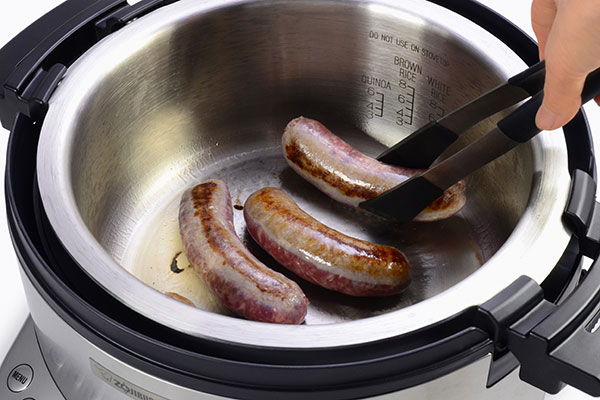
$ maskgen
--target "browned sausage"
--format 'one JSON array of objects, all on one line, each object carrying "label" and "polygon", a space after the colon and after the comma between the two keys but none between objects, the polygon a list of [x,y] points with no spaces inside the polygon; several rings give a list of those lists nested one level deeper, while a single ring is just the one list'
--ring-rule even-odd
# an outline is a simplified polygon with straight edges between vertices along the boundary
[{"label": "browned sausage", "polygon": [[[373,198],[422,171],[394,166],[382,163],[359,152],[330,131],[323,125],[317,121],[299,116],[287,125],[282,138],[283,151],[288,164],[301,176],[333,199],[350,206],[357,208],[360,202]],[[415,221],[428,222],[448,218],[457,213],[466,204],[465,183],[461,181],[446,190],[444,194],[414,218]]]},{"label": "browned sausage", "polygon": [[297,284],[284,276],[268,268],[251,254],[237,236],[234,230],[230,195],[225,183],[217,180],[209,180],[187,190],[183,195],[180,203],[179,216],[180,230],[186,256],[197,273],[203,281],[226,307],[244,318],[259,321],[290,324],[302,323],[307,312],[308,300]]},{"label": "browned sausage", "polygon": [[329,289],[355,296],[385,296],[401,292],[410,283],[409,265],[404,255],[396,248],[372,243],[347,236],[322,224],[300,209],[294,201],[281,190],[274,188],[264,188],[251,195],[247,200],[244,207],[244,215],[248,230],[254,239],[281,264],[306,280]]}]

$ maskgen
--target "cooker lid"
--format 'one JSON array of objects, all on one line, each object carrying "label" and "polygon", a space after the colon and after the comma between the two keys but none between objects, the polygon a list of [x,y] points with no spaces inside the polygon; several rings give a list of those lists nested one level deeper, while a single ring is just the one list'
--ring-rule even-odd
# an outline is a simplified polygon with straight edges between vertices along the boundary
[{"label": "cooker lid", "polygon": [[[200,15],[214,13],[229,7],[252,7],[263,3],[246,1],[210,1],[199,3],[192,0],[182,0],[145,16],[107,37],[87,52],[71,66],[49,101],[49,108],[42,127],[37,162],[38,181],[45,210],[53,228],[74,260],[103,288],[132,309],[164,325],[191,335],[221,341],[260,346],[288,348],[321,348],[352,345],[385,339],[414,331],[448,318],[469,307],[482,303],[506,287],[520,275],[527,275],[539,283],[545,279],[559,260],[571,237],[561,218],[569,193],[569,176],[565,138],[558,134],[540,135],[531,145],[531,188],[525,208],[511,234],[497,251],[487,259],[484,266],[442,292],[408,307],[372,317],[347,322],[294,326],[284,326],[246,321],[195,309],[171,300],[132,276],[102,247],[77,210],[79,206],[71,179],[77,172],[73,159],[85,158],[86,154],[78,154],[79,116],[85,108],[97,106],[93,93],[103,90],[103,81],[114,74],[120,65],[136,54],[142,54],[157,43],[171,43],[176,50],[180,26],[196,23]],[[457,37],[475,51],[486,54],[499,75],[507,78],[524,68],[524,63],[508,48],[492,35],[468,20],[441,7],[415,0],[398,4],[392,1],[379,0],[370,2],[346,2],[349,9],[366,13],[372,17],[388,13],[407,24],[434,29]],[[379,130],[367,124],[363,128],[381,142],[391,144],[395,139],[387,129]],[[269,1],[268,8],[277,9],[278,4]],[[331,1],[331,7],[343,3]],[[435,62],[444,62],[434,54]],[[104,145],[100,137],[96,145]]]}]

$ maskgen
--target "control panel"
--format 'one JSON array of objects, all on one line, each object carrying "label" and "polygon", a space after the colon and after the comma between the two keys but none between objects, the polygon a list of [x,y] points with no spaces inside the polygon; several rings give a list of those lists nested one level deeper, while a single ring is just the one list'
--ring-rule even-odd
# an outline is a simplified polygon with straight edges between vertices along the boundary
[{"label": "control panel", "polygon": [[5,400],[65,400],[60,391],[56,386],[47,368],[39,348],[33,321],[29,316],[3,362],[0,366],[0,376],[2,380],[0,386],[0,399]]}]

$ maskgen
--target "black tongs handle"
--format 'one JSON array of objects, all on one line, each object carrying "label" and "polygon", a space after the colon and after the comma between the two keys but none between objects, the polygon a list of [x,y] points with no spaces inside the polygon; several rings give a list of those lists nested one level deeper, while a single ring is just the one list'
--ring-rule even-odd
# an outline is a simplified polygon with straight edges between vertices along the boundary
[{"label": "black tongs handle", "polygon": [[[535,117],[543,99],[543,91],[541,91],[513,112],[503,119],[497,124],[504,134],[513,140],[520,143],[528,141],[541,131],[535,124]],[[581,97],[583,104],[589,101],[595,97],[600,93],[600,69],[597,69],[588,75],[585,82]]]},{"label": "black tongs handle", "polygon": [[458,138],[461,133],[484,119],[537,93],[543,89],[545,74],[545,62],[541,61],[512,77],[505,83],[482,95],[439,120],[432,121],[418,129],[407,137],[378,156],[378,160],[390,164],[413,168],[428,168],[439,155],[451,145]]},{"label": "black tongs handle", "polygon": [[[445,190],[474,171],[494,160],[522,143],[527,141],[540,132],[535,123],[535,117],[543,99],[543,90],[534,96],[498,123],[496,127],[456,153],[420,174],[415,175],[404,182],[373,198],[359,203],[360,207],[381,216],[403,222],[407,222],[413,219],[417,214],[442,195]],[[600,93],[600,68],[587,76],[582,94],[582,102],[587,102]]]},{"label": "black tongs handle", "polygon": [[523,71],[508,79],[508,83],[513,86],[518,87],[526,91],[531,97],[543,89],[545,78],[545,60],[542,60]]},{"label": "black tongs handle", "polygon": [[[520,144],[528,141],[541,132],[535,122],[537,112],[543,101],[544,92],[540,91],[507,116],[497,123],[497,127],[449,157],[429,169],[422,174],[424,178],[435,185],[442,192],[474,171],[482,167]],[[600,68],[587,75],[581,97],[582,105],[600,94]],[[421,209],[434,200],[430,200]]]}]

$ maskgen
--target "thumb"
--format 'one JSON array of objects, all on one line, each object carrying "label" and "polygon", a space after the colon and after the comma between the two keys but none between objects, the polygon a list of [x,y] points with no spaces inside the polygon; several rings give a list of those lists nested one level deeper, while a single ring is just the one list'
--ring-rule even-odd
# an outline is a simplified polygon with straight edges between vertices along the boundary
[{"label": "thumb", "polygon": [[581,106],[581,95],[587,74],[574,73],[564,64],[557,65],[551,62],[551,58],[548,54],[546,64],[546,73],[543,102],[536,116],[536,125],[543,130],[554,130],[564,125],[572,119],[576,114]]}]

